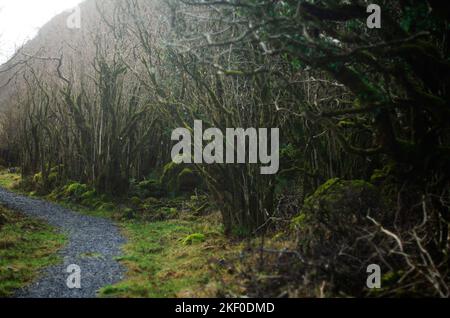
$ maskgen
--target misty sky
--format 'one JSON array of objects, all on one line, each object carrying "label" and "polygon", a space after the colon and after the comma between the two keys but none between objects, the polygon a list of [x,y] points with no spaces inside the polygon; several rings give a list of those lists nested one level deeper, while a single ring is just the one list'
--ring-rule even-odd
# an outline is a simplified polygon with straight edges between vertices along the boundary
[{"label": "misty sky", "polygon": [[15,49],[23,44],[28,40],[34,37],[39,29],[54,16],[64,11],[74,7],[84,0],[0,0],[0,64],[4,63],[15,51]]}]

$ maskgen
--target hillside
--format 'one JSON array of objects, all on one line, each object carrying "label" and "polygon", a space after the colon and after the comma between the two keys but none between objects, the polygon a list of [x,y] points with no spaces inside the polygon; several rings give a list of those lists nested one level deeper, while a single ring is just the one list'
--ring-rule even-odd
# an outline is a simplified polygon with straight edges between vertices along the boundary
[{"label": "hillside", "polygon": [[[97,10],[98,3],[105,5],[106,2],[102,1],[89,0],[80,4],[81,20],[82,24],[80,29],[72,28],[68,28],[68,20],[72,13],[70,12],[64,12],[56,16],[42,27],[36,36],[22,47],[18,51],[11,59],[0,67],[0,108],[4,109],[11,103],[10,99],[15,91],[14,82],[20,87],[24,84],[21,75],[25,72],[24,61],[35,67],[38,73],[43,73],[49,77],[56,76],[56,68],[57,64],[53,61],[43,59],[56,58],[63,56],[66,62],[62,71],[67,71],[70,65],[75,66],[74,72],[80,73],[84,69],[89,68],[89,60],[93,57],[94,41],[93,35],[102,32],[107,32],[106,28],[102,28],[101,18]],[[12,78],[12,85],[4,86]],[[5,71],[11,68],[14,68],[9,71]]]}]

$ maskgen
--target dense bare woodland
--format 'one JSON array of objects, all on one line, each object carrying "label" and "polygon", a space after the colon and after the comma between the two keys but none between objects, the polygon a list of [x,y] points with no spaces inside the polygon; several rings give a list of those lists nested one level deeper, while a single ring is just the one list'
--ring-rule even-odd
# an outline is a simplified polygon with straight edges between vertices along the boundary
[{"label": "dense bare woodland", "polygon": [[[368,1],[282,1],[110,0],[100,1],[88,0],[81,5],[81,28],[67,28],[67,12],[56,17],[41,29],[38,36],[20,49],[7,63],[0,67],[0,152],[4,168],[20,167],[21,180],[17,187],[35,195],[61,199],[67,197],[85,206],[95,205],[97,200],[110,200],[130,218],[167,219],[177,215],[155,215],[154,201],[166,202],[166,198],[188,202],[193,195],[204,199],[194,210],[200,220],[217,211],[221,214],[222,234],[230,241],[240,240],[254,242],[236,263],[244,285],[237,293],[231,288],[218,290],[218,296],[241,295],[279,297],[355,296],[360,297],[449,296],[450,147],[449,142],[449,11],[442,2],[408,0],[376,1],[382,10],[382,28],[373,30],[366,26]],[[172,130],[181,127],[194,131],[194,120],[203,120],[204,129],[215,127],[224,131],[230,127],[280,128],[280,171],[273,175],[262,175],[258,164],[177,164],[171,161]],[[366,288],[367,266],[377,264],[383,268],[381,289]]]}]

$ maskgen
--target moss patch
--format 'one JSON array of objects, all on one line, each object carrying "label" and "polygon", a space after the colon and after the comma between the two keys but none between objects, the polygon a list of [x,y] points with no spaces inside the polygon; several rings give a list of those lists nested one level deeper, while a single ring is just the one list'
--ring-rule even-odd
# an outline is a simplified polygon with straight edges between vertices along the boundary
[{"label": "moss patch", "polygon": [[10,173],[6,170],[2,170],[4,171],[0,171],[0,187],[2,187],[10,190],[14,188],[20,181],[20,174],[12,173]]},{"label": "moss patch", "polygon": [[33,220],[16,213],[0,207],[0,213],[6,221],[3,225],[0,225],[0,297],[9,297],[13,295],[14,291],[32,282],[37,276],[40,269],[59,262],[59,258],[56,253],[65,243],[65,238],[63,234],[58,233],[51,227],[39,221]]},{"label": "moss patch", "polygon": [[189,235],[181,241],[185,245],[191,245],[195,243],[200,243],[205,241],[205,235],[200,233],[195,233]]}]

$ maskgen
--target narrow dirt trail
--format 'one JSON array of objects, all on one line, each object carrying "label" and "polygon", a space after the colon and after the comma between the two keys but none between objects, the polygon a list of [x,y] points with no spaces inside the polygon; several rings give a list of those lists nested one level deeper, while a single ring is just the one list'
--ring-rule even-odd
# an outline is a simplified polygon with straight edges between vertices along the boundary
[{"label": "narrow dirt trail", "polygon": [[[123,279],[125,268],[117,262],[115,258],[121,255],[121,246],[126,242],[116,226],[109,220],[101,218],[82,215],[52,203],[19,195],[0,188],[0,204],[29,216],[43,220],[61,230],[68,238],[68,244],[59,252],[64,262],[60,264],[45,269],[37,280],[29,286],[17,292],[16,297],[29,298],[91,298],[96,297],[96,292],[104,286],[116,283]],[[67,287],[66,282],[70,274],[67,270],[68,266],[74,264],[81,267],[81,289],[71,289]]]}]

